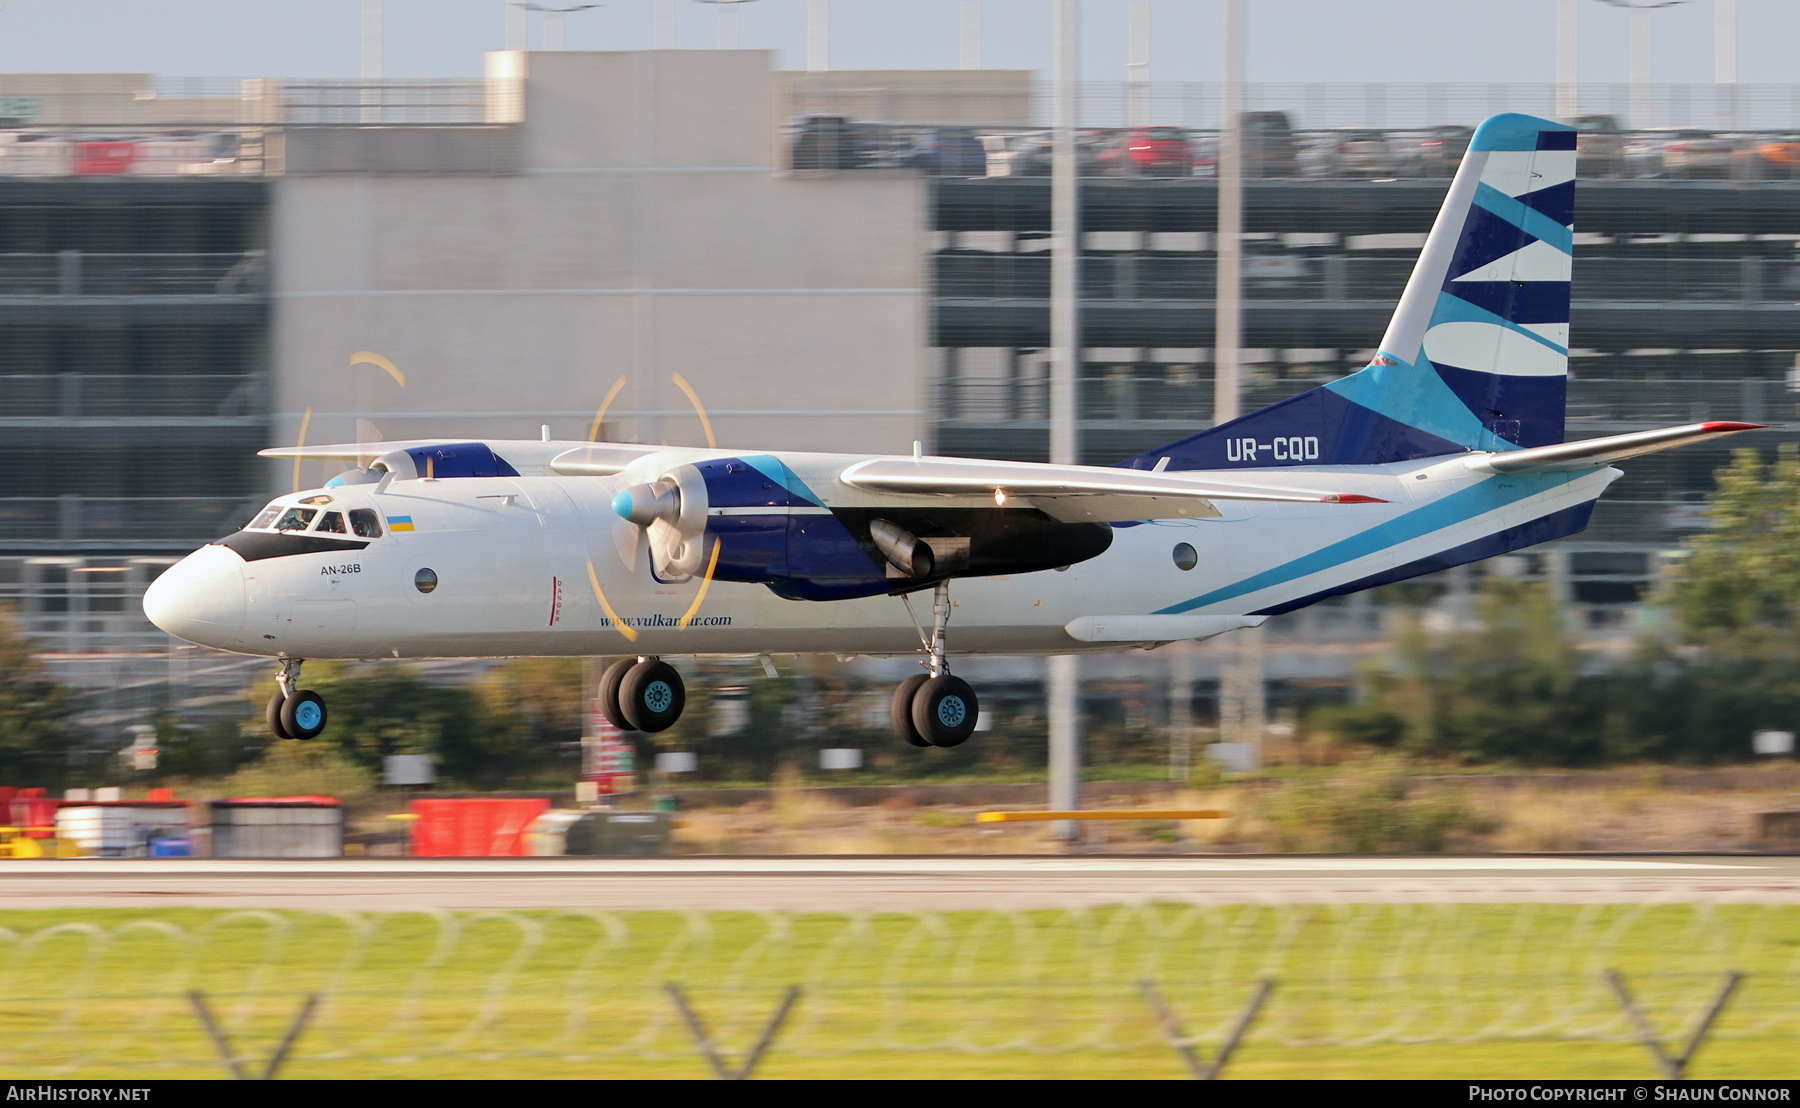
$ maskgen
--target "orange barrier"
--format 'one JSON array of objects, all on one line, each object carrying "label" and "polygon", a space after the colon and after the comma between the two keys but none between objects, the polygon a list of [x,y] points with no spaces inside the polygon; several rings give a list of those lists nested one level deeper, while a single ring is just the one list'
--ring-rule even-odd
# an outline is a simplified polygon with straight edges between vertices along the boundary
[{"label": "orange barrier", "polygon": [[411,854],[420,857],[490,857],[525,856],[530,852],[524,833],[538,817],[549,808],[549,801],[542,798],[423,799],[411,801]]}]

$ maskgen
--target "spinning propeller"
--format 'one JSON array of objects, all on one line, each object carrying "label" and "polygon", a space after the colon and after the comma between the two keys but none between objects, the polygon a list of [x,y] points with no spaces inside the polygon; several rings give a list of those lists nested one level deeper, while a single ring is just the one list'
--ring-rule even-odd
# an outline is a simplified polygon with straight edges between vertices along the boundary
[{"label": "spinning propeller", "polygon": [[[705,541],[708,500],[704,479],[694,465],[679,465],[654,480],[627,488],[615,496],[610,507],[619,520],[614,532],[620,555],[628,571],[635,571],[635,556],[641,542],[648,547],[652,568],[658,580],[670,583],[687,582],[704,569],[699,588],[690,606],[677,622],[678,629],[688,627],[703,602],[719,560],[722,542],[715,536],[709,558]],[[677,372],[670,379],[688,398],[700,422],[709,448],[716,448],[716,440],[706,412],[694,388]],[[606,600],[590,557],[587,566],[591,586],[605,614],[628,641],[635,641],[639,634],[621,619]],[[607,392],[590,427],[589,443],[596,442],[606,412],[627,381],[622,375]]]}]

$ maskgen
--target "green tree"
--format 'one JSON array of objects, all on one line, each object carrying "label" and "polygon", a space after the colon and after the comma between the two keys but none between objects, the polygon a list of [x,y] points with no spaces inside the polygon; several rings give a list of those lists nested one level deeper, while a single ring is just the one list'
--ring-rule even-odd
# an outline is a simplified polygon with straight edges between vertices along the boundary
[{"label": "green tree", "polygon": [[15,785],[59,787],[73,775],[79,776],[88,751],[88,737],[73,719],[81,704],[76,692],[51,678],[33,648],[33,644],[21,631],[8,612],[0,608],[0,780]]},{"label": "green tree", "polygon": [[264,729],[258,727],[248,733],[236,718],[216,717],[193,725],[185,724],[166,710],[154,718],[158,759],[155,776],[159,778],[179,777],[194,778],[223,777],[263,757],[271,741]]},{"label": "green tree", "polygon": [[583,730],[583,681],[581,658],[525,658],[509,660],[494,668],[475,689],[486,725],[467,736],[466,748],[445,751],[448,761],[465,765],[461,777],[473,781],[573,780],[580,772],[580,741]]},{"label": "green tree", "polygon": [[1685,555],[1672,574],[1662,597],[1691,646],[1683,652],[1656,647],[1648,660],[1655,672],[1644,729],[1659,736],[1661,749],[1684,756],[1740,759],[1748,753],[1751,733],[1760,729],[1795,729],[1800,723],[1800,449],[1785,443],[1768,464],[1753,450],[1736,450],[1730,465],[1717,472],[1717,487],[1709,502],[1710,530],[1684,541]]},{"label": "green tree", "polygon": [[1717,488],[1709,502],[1710,529],[1684,542],[1686,556],[1675,572],[1665,598],[1689,637],[1700,642],[1767,633],[1790,635],[1800,631],[1800,451],[1792,444],[1783,444],[1773,464],[1765,464],[1754,450],[1737,450],[1730,465],[1717,473]]},{"label": "green tree", "polygon": [[482,702],[467,688],[431,684],[410,667],[379,665],[354,669],[321,664],[307,683],[324,697],[328,706],[328,725],[317,740],[340,749],[350,760],[373,772],[381,771],[384,757],[395,754],[421,754],[435,757],[440,774],[463,778],[477,760],[469,756],[487,722]]},{"label": "green tree", "polygon": [[1416,614],[1406,619],[1393,640],[1390,663],[1365,674],[1358,701],[1348,707],[1316,711],[1308,725],[1356,741],[1395,746],[1414,754],[1465,759],[1560,764],[1590,763],[1607,758],[1619,735],[1630,734],[1630,723],[1617,712],[1612,686],[1604,675],[1583,676],[1584,660],[1545,586],[1491,577],[1479,589],[1471,624],[1446,630],[1430,630]]},{"label": "green tree", "polygon": [[433,757],[440,777],[487,789],[554,778],[572,780],[577,775],[581,718],[581,676],[579,659],[517,659],[501,664],[471,686],[434,684],[412,668],[382,663],[364,667],[321,665],[307,683],[328,701],[328,725],[317,741],[333,745],[352,761],[373,772],[380,772],[386,755],[421,754]]}]

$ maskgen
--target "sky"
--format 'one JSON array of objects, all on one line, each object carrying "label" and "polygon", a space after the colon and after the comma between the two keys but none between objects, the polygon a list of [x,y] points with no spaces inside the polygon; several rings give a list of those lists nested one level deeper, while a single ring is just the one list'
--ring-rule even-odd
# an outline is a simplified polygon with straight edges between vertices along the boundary
[{"label": "sky", "polygon": [[[283,77],[354,78],[359,74],[361,0],[4,0],[0,7],[0,72],[145,72],[175,77]],[[1555,0],[1249,0],[1249,81],[1554,81]],[[831,0],[831,68],[946,68],[958,65],[960,0]],[[504,46],[503,0],[384,0],[384,77],[472,77],[482,73],[482,53]],[[1152,0],[1152,80],[1215,80],[1220,76],[1222,0]],[[1746,83],[1800,83],[1793,43],[1800,42],[1800,0],[1738,0],[1739,80]],[[1713,0],[1689,0],[1653,14],[1653,75],[1657,81],[1711,83]],[[983,0],[983,65],[999,68],[1049,68],[1052,0]],[[564,17],[567,49],[650,49],[655,0],[602,0],[601,6]],[[1581,81],[1620,82],[1628,74],[1627,13],[1603,0],[1579,0]],[[738,5],[741,47],[778,50],[782,68],[804,68],[807,0],[756,0]],[[1081,0],[1081,64],[1086,79],[1123,80],[1128,0]],[[698,0],[674,0],[681,48],[716,46],[716,7]],[[531,48],[541,47],[542,14],[528,15]],[[584,0],[539,0],[546,6],[571,6]]]}]

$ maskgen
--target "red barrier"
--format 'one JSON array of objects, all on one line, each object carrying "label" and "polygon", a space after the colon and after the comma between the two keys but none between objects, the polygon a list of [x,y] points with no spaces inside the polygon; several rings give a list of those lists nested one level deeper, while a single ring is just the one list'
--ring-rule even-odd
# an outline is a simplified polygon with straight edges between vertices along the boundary
[{"label": "red barrier", "polygon": [[47,838],[54,835],[55,814],[62,802],[54,798],[46,798],[43,787],[4,789],[10,796],[10,804],[0,805],[0,817],[8,818],[13,826],[28,828],[24,833],[29,838]]},{"label": "red barrier", "polygon": [[75,143],[75,154],[71,164],[71,173],[75,175],[119,175],[129,172],[137,158],[137,143],[128,141],[89,141]]},{"label": "red barrier", "polygon": [[422,857],[486,857],[525,856],[529,852],[524,832],[550,806],[547,799],[479,799],[425,799],[411,801],[410,809],[415,818],[412,828],[412,855]]}]

